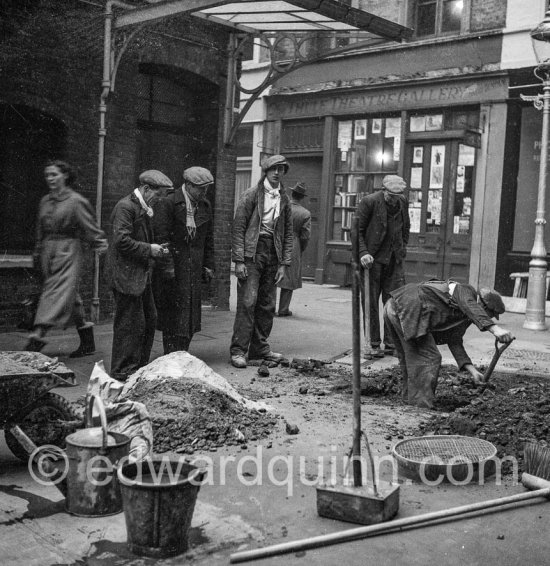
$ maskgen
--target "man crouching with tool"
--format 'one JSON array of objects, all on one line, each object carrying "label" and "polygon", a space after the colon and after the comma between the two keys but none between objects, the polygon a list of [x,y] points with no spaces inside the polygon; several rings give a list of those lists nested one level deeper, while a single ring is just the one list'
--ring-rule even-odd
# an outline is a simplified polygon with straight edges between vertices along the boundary
[{"label": "man crouching with tool", "polygon": [[384,320],[393,339],[403,376],[402,395],[404,402],[422,408],[433,408],[438,377],[442,358],[436,344],[447,344],[459,367],[468,371],[476,383],[482,383],[483,376],[474,366],[463,346],[463,337],[468,327],[473,323],[481,330],[491,332],[500,343],[511,343],[515,338],[511,332],[495,324],[493,320],[506,311],[501,297],[496,291],[486,288],[481,288],[478,293],[472,286],[451,281],[430,280],[419,284],[408,284],[392,292],[384,310]]}]

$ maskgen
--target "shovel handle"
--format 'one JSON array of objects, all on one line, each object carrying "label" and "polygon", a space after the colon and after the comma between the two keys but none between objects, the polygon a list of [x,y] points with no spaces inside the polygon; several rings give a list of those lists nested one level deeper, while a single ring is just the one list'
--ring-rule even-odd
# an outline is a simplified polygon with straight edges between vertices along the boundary
[{"label": "shovel handle", "polygon": [[93,395],[89,395],[86,410],[86,425],[88,428],[93,427],[93,421],[92,412],[94,404],[96,404],[98,409],[101,423],[102,435],[102,449],[104,452],[107,448],[108,443],[107,436],[108,433],[107,428],[107,421],[105,409],[104,405],[100,397]]},{"label": "shovel handle", "polygon": [[488,367],[483,376],[483,383],[487,384],[500,357],[503,352],[510,346],[511,342],[501,344],[496,338],[495,341],[495,352],[491,361]]}]

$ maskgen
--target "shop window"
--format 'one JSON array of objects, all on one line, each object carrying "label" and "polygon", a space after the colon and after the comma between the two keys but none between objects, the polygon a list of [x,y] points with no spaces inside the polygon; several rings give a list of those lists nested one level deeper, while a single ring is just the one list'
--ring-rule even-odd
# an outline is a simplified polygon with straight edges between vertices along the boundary
[{"label": "shop window", "polygon": [[464,24],[467,0],[414,0],[412,11],[413,15],[411,24],[415,31],[416,36],[420,38],[425,37],[459,33],[465,28]]},{"label": "shop window", "polygon": [[401,147],[401,117],[383,117],[338,121],[338,132],[333,195],[334,195],[332,239],[338,241],[349,241],[351,224],[357,205],[364,196],[382,188],[382,180],[386,174],[397,173]]}]

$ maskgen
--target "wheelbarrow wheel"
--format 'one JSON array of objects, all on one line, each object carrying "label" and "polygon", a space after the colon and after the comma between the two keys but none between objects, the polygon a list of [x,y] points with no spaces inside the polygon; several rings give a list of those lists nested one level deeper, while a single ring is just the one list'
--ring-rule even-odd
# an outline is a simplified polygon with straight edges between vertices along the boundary
[{"label": "wheelbarrow wheel", "polygon": [[[23,431],[38,447],[49,444],[63,448],[66,436],[78,427],[68,430],[66,426],[60,426],[60,421],[82,421],[82,417],[78,413],[75,407],[63,397],[52,392],[48,392],[33,403],[24,417],[17,423]],[[27,462],[29,455],[9,430],[9,423],[5,430],[5,442],[13,454],[22,461]]]}]

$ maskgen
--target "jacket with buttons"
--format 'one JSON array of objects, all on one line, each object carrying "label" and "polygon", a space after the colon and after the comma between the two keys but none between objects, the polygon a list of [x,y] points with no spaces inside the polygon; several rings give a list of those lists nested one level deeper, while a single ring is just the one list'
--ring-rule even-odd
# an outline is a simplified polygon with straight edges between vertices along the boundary
[{"label": "jacket with buttons", "polygon": [[[262,177],[258,184],[246,190],[240,200],[235,214],[232,231],[232,262],[244,262],[246,258],[254,260],[259,237],[264,205],[264,178]],[[290,201],[281,184],[280,192],[281,196],[280,213],[275,223],[274,230],[274,243],[279,265],[290,266],[291,262],[293,241],[292,215]]]}]

